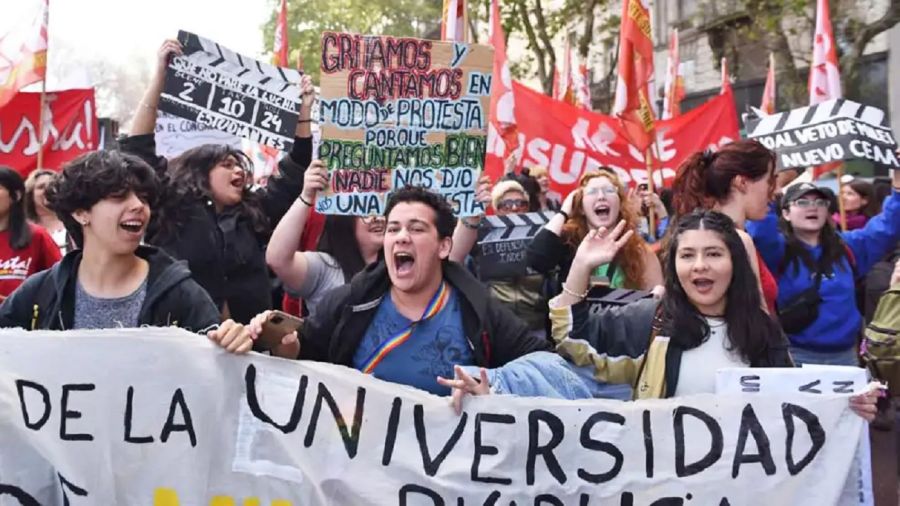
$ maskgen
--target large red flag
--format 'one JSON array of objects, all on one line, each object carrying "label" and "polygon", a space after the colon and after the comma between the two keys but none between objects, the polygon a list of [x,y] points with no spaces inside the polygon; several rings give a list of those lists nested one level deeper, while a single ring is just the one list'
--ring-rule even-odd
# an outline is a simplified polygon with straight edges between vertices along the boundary
[{"label": "large red flag", "polygon": [[45,79],[46,73],[48,38],[47,30],[48,12],[48,0],[18,0],[26,6],[26,16],[11,31],[0,35],[0,107],[6,105],[22,87]]},{"label": "large red flag", "polygon": [[774,54],[770,53],[769,58],[769,66],[761,103],[760,109],[764,114],[769,115],[774,114],[776,109],[776,93],[775,70],[775,63]]},{"label": "large red flag", "polygon": [[655,116],[651,105],[650,88],[653,78],[653,54],[652,31],[647,0],[624,0],[621,19],[618,67],[619,72],[613,113],[621,122],[624,133],[634,146],[643,151],[649,148],[653,141]]},{"label": "large red flag", "polygon": [[[826,101],[842,97],[839,67],[830,17],[829,4],[828,0],[817,0],[816,24],[813,45],[813,55],[809,78],[809,86],[810,106]],[[813,168],[813,177],[816,178],[841,166],[840,161],[827,164]]]},{"label": "large red flag", "polygon": [[680,115],[680,103],[684,96],[685,92],[683,75],[680,63],[679,48],[678,30],[674,29],[670,37],[669,50],[666,73],[664,104],[663,110],[662,119],[670,119]]},{"label": "large red flag", "polygon": [[443,9],[441,31],[441,40],[447,41],[468,42],[467,19],[467,11],[466,0],[444,0],[443,5]]},{"label": "large red flag", "polygon": [[504,160],[517,146],[515,108],[512,80],[507,59],[505,39],[500,15],[499,0],[491,0],[490,23],[490,43],[494,49],[494,55],[491,94],[489,106],[489,117],[487,147],[487,154],[485,162],[485,173],[495,180],[502,175],[504,168]]},{"label": "large red flag", "polygon": [[287,0],[281,0],[280,10],[277,21],[274,36],[274,45],[273,49],[274,55],[274,64],[285,68],[288,64],[288,56],[289,48],[287,32]]}]

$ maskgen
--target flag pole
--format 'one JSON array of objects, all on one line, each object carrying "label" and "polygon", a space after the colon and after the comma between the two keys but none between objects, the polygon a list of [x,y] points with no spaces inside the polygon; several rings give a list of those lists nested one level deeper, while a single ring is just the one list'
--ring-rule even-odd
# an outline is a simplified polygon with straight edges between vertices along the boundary
[{"label": "flag pole", "polygon": [[[648,177],[648,190],[651,194],[655,194],[655,184],[653,174],[653,167],[652,146],[647,148],[645,154],[645,158]],[[648,207],[648,213],[649,235],[652,241],[656,241],[656,220],[654,207],[652,205]]]},{"label": "flag pole", "polygon": [[842,231],[846,232],[847,230],[846,211],[841,196],[844,184],[843,181],[844,169],[844,165],[842,162],[836,170],[838,181],[838,193],[837,198],[840,221],[839,225]]},{"label": "flag pole", "polygon": [[37,155],[37,169],[43,169],[44,141],[44,136],[45,132],[44,125],[46,101],[46,73],[42,82],[40,98],[40,105],[38,135],[38,139],[39,149]]}]

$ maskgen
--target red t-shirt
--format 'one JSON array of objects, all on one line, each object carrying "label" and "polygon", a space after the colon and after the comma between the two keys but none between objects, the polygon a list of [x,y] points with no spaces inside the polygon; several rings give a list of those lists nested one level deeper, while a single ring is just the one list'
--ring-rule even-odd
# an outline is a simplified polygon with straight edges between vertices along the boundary
[{"label": "red t-shirt", "polygon": [[29,244],[21,249],[13,250],[10,245],[10,233],[8,229],[0,232],[0,297],[5,299],[31,275],[49,268],[61,259],[61,253],[51,236],[43,227],[29,224],[32,234],[32,238]]}]

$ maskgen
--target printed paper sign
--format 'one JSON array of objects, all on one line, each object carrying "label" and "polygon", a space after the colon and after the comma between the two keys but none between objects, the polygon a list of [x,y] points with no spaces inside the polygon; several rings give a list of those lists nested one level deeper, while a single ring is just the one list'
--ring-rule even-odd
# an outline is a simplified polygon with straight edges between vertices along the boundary
[{"label": "printed paper sign", "polygon": [[168,158],[173,158],[192,148],[207,144],[224,144],[239,150],[243,148],[240,137],[182,118],[161,112],[158,115],[155,130],[155,138],[158,155]]},{"label": "printed paper sign", "polygon": [[[723,394],[744,393],[755,393],[765,395],[774,395],[788,393],[796,393],[820,395],[857,393],[865,390],[868,384],[866,370],[857,367],[843,366],[805,365],[801,368],[729,368],[718,371],[716,391]],[[859,438],[858,448],[854,452],[854,465],[846,482],[841,498],[835,504],[841,506],[872,506],[874,502],[872,486],[871,461],[871,453],[868,428],[865,424]]]},{"label": "printed paper sign", "polygon": [[295,506],[407,505],[648,506],[656,505],[771,506],[835,504],[847,477],[864,420],[850,412],[846,396],[789,393],[704,395],[656,401],[562,400],[497,396],[466,399],[464,414],[457,415],[446,399],[339,366],[277,359],[260,355],[234,356],[214,347],[207,338],[177,329],[145,329],[55,332],[3,331],[0,335],[0,453],[0,498],[5,504],[144,505],[161,506],[223,504]]},{"label": "printed paper sign", "polygon": [[479,230],[478,251],[478,268],[479,278],[483,280],[492,279],[500,279],[524,276],[528,273],[526,250],[532,239],[549,221],[555,213],[542,211],[537,212],[499,216],[485,216]]},{"label": "printed paper sign", "polygon": [[164,89],[159,102],[160,110],[239,137],[287,151],[293,143],[300,101],[300,72],[292,69],[276,67],[236,53],[212,41],[184,31],[179,31],[178,39],[184,50],[184,56],[172,58],[167,70]]},{"label": "printed paper sign", "polygon": [[458,216],[480,215],[484,207],[475,200],[475,189],[484,163],[494,49],[487,46],[406,38],[325,32],[322,39],[320,117],[323,135],[318,157],[327,164],[330,174],[330,187],[317,198],[316,209],[323,214],[383,215],[387,193],[405,186],[423,186],[445,195]]},{"label": "printed paper sign", "polygon": [[844,99],[836,99],[818,104],[768,116],[748,122],[748,137],[757,140],[777,153],[779,167],[783,169],[814,166],[842,160],[862,159],[893,168],[900,168],[896,152],[897,144],[883,110]]}]

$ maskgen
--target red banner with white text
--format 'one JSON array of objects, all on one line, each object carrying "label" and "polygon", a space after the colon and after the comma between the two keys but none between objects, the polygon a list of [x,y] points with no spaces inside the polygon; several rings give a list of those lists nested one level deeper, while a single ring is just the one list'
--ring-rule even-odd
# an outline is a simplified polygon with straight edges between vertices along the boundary
[{"label": "red banner with white text", "polygon": [[[643,152],[628,144],[616,118],[583,110],[552,98],[518,83],[514,84],[519,146],[516,153],[520,168],[538,165],[547,167],[550,177],[552,197],[560,199],[574,189],[580,176],[586,171],[603,166],[614,168],[626,184],[639,183],[647,180],[647,172]],[[739,138],[739,127],[732,95],[730,91],[712,98],[704,104],[673,119],[656,122],[656,141],[653,145],[654,157],[654,180],[657,186],[670,186],[680,163],[692,153],[710,148],[714,150]],[[497,174],[490,174],[496,180]]]},{"label": "red banner with white text", "polygon": [[[98,138],[94,93],[94,89],[76,89],[57,92],[48,92],[46,96],[44,123],[43,164],[45,168],[57,170],[66,162],[86,152],[96,149]],[[0,165],[11,167],[25,177],[37,167],[37,153],[41,144],[38,140],[40,133],[40,93],[18,93],[9,103],[0,110]]]}]

